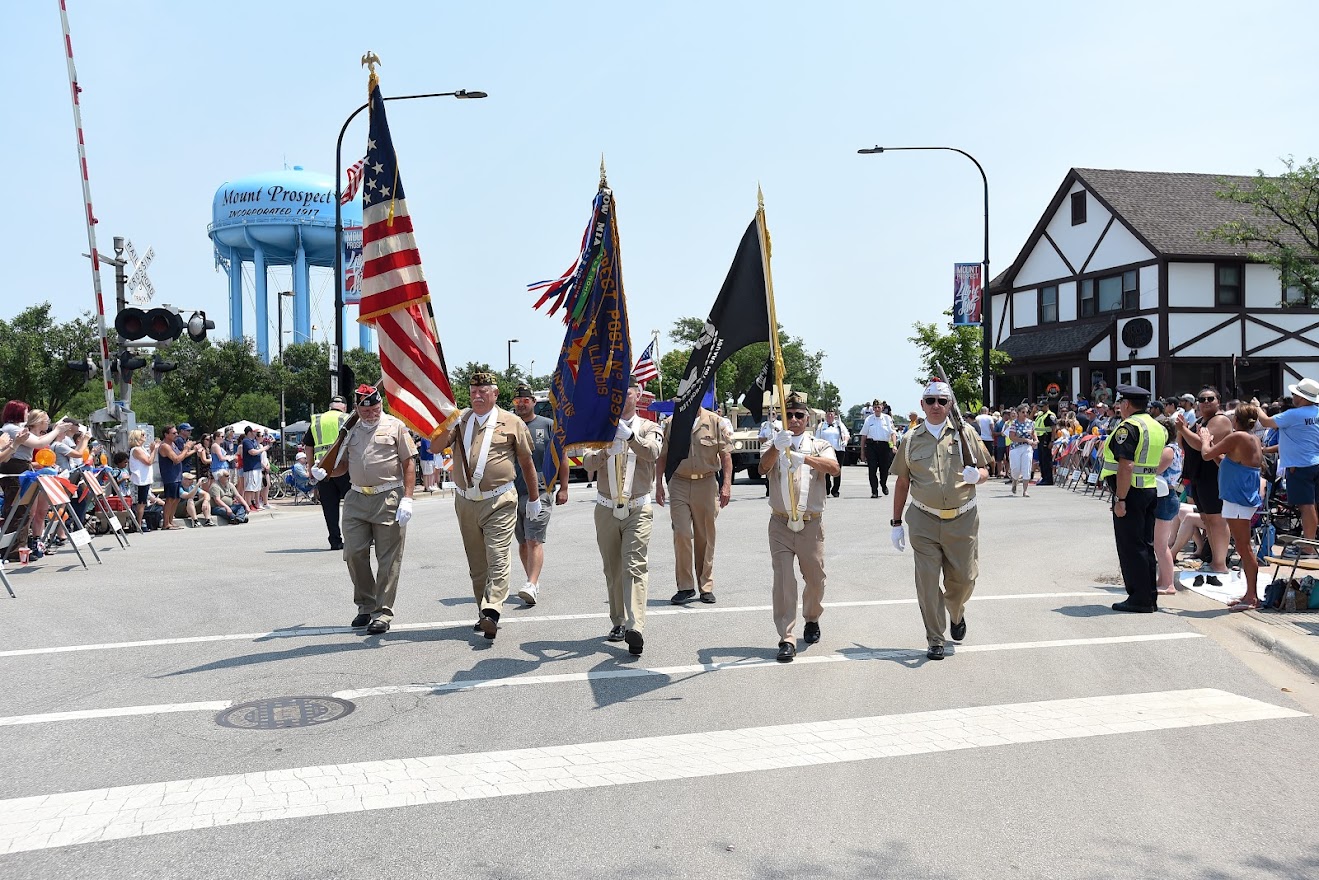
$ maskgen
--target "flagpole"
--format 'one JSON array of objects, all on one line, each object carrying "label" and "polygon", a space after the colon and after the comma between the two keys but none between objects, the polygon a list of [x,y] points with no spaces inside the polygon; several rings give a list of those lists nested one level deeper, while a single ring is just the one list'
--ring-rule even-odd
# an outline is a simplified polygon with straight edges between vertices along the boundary
[{"label": "flagpole", "polygon": [[[774,364],[774,381],[778,405],[783,414],[783,425],[786,430],[786,399],[783,382],[785,371],[777,330],[778,325],[773,290],[771,266],[771,248],[764,207],[763,192],[758,184],[757,190],[758,206],[756,215],[766,292],[769,322],[769,338]],[[796,479],[788,479],[789,497],[789,519],[794,522],[799,520],[798,501],[797,497],[798,489]],[[772,410],[769,421],[772,427]]]},{"label": "flagpole", "polygon": [[652,330],[652,344],[654,347],[654,361],[658,375],[657,376],[659,387],[659,394],[656,399],[663,399],[663,377],[659,344],[659,330]]}]

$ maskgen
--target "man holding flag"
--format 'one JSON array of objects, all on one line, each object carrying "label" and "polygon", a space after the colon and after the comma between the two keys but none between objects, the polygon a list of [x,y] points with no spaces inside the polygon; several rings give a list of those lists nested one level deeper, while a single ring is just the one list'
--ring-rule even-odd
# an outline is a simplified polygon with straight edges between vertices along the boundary
[{"label": "man holding flag", "polygon": [[[675,558],[675,582],[677,591],[670,601],[675,605],[684,605],[697,599],[706,604],[714,604],[713,565],[716,543],[716,520],[720,510],[730,502],[733,471],[731,452],[731,434],[718,414],[702,406],[697,415],[689,442],[690,453],[678,466],[669,485],[670,512]],[[665,505],[666,492],[663,480],[672,434],[671,430],[665,437],[658,461],[658,473],[655,485],[655,499],[658,504]]]}]

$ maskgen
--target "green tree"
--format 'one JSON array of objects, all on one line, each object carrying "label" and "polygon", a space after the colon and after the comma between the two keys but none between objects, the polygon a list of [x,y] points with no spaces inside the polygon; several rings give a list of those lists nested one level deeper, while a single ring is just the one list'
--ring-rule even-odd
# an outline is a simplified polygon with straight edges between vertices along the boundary
[{"label": "green tree", "polygon": [[328,409],[330,394],[329,343],[308,341],[285,346],[281,358],[271,364],[270,373],[272,390],[277,399],[281,386],[284,392],[286,418],[290,421],[310,417],[313,412],[322,412]]},{"label": "green tree", "polygon": [[[381,376],[381,366],[379,356],[374,352],[360,348],[344,351],[343,359],[352,371],[356,382],[374,386],[379,383]],[[345,396],[353,389],[340,389]]]},{"label": "green tree", "polygon": [[514,371],[498,371],[485,363],[469,362],[453,371],[451,378],[456,404],[463,408],[470,406],[469,379],[474,372],[487,371],[495,374],[499,389],[497,405],[506,409],[511,409],[513,394],[518,380],[509,377],[513,375],[521,376],[520,372],[515,366]]},{"label": "green tree", "polygon": [[[978,409],[981,404],[982,352],[981,346],[982,332],[980,325],[952,326],[945,332],[935,323],[916,322],[913,326],[914,334],[906,339],[920,349],[922,374],[914,378],[917,384],[924,386],[937,371],[936,364],[941,363],[951,374],[949,379],[960,406],[964,409]],[[1000,375],[1012,358],[1004,352],[995,349],[990,351],[990,368],[993,375]],[[943,313],[951,318],[951,309]]]},{"label": "green tree", "polygon": [[[88,314],[62,324],[53,320],[51,303],[43,302],[25,308],[9,321],[0,321],[0,394],[4,400],[14,399],[26,401],[31,407],[46,410],[55,420],[62,416],[66,407],[84,388],[87,375],[69,370],[66,363],[71,360],[79,361],[92,352],[95,366],[92,376],[99,383],[100,375],[99,342],[92,317]],[[104,394],[97,407],[104,407]]]},{"label": "green tree", "polygon": [[[278,411],[277,395],[272,393],[270,371],[255,354],[247,339],[197,343],[184,339],[171,344],[161,355],[177,364],[177,369],[165,375],[158,384],[173,412],[198,427],[207,430],[242,419],[259,420],[244,408],[255,404],[256,398],[266,398],[260,405],[263,414]],[[240,406],[240,399],[247,397],[247,401]],[[133,408],[137,410],[136,395]]]},{"label": "green tree", "polygon": [[1319,306],[1319,160],[1311,159],[1299,165],[1290,157],[1282,161],[1287,170],[1279,176],[1268,176],[1261,170],[1249,185],[1225,181],[1217,197],[1250,207],[1252,217],[1223,224],[1205,233],[1206,237],[1253,248],[1249,253],[1250,259],[1270,265],[1278,270],[1283,281],[1282,306]]},{"label": "green tree", "polygon": [[822,381],[814,401],[814,407],[824,410],[840,410],[842,405],[840,389],[833,383],[828,381]]},{"label": "green tree", "polygon": [[[814,406],[820,406],[819,400],[822,389],[820,375],[825,353],[808,349],[801,337],[790,337],[780,325],[779,342],[785,369],[784,383],[792,385],[793,389],[808,394]],[[769,342],[751,344],[730,356],[720,367],[716,375],[716,391],[721,403],[731,397],[738,398],[758,376],[769,355]],[[675,395],[693,346],[704,328],[704,319],[692,317],[677,319],[669,335],[676,347],[661,358],[664,398],[670,398]]]}]

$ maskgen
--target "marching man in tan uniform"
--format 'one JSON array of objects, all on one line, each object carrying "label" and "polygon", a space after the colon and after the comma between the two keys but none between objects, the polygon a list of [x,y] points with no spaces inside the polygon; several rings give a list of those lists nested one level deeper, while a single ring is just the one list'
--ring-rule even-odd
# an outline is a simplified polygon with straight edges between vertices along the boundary
[{"label": "marching man in tan uniform", "polygon": [[651,491],[662,441],[662,432],[654,422],[636,416],[636,404],[641,392],[639,384],[634,379],[628,390],[614,440],[608,447],[593,451],[585,457],[583,467],[597,472],[597,507],[594,514],[597,539],[607,585],[612,626],[607,641],[626,641],[631,655],[639,656],[643,653],[645,616],[648,576],[648,548],[652,527]]},{"label": "marching man in tan uniform", "polygon": [[[798,591],[793,565],[794,558],[802,571],[805,587],[800,597],[804,622],[803,638],[809,645],[818,642],[821,635],[819,623],[825,586],[823,514],[826,491],[825,476],[839,476],[840,468],[831,445],[806,431],[809,415],[805,399],[795,392],[787,396],[785,410],[786,430],[776,431],[763,449],[758,470],[766,478],[770,493],[771,516],[768,529],[773,575],[773,614],[779,637],[777,661],[791,663],[797,652],[793,631],[797,617]],[[795,502],[795,516],[791,505]]]},{"label": "marching man in tan uniform", "polygon": [[[354,588],[354,599],[358,612],[350,626],[365,627],[368,634],[381,635],[390,629],[406,535],[406,527],[412,515],[416,449],[404,423],[382,412],[382,397],[376,388],[362,384],[357,390],[357,421],[346,437],[346,452],[351,488],[343,499],[342,517],[343,553]],[[377,572],[371,572],[371,544],[375,545]]]},{"label": "marching man in tan uniform", "polygon": [[[926,631],[929,660],[944,659],[944,631],[951,617],[951,639],[961,641],[966,635],[965,605],[972,593],[978,573],[978,518],[975,485],[988,480],[988,454],[976,430],[949,415],[956,404],[949,384],[935,379],[926,386],[921,404],[926,420],[908,433],[899,448],[891,469],[897,480],[893,496],[892,543],[900,552],[906,547],[902,516],[909,494],[912,503],[905,517],[915,559],[915,576],[917,596]],[[938,582],[943,573],[943,590]]]},{"label": "marching man in tan uniform", "polygon": [[[716,603],[713,586],[713,563],[716,541],[715,523],[720,509],[729,504],[733,471],[730,449],[731,433],[717,413],[701,407],[694,422],[689,455],[679,465],[669,486],[670,515],[673,534],[677,591],[670,601],[675,605],[684,605],[696,599],[708,604]],[[655,471],[655,501],[662,506],[666,500],[664,481],[670,439],[666,433]]]},{"label": "marching man in tan uniform", "polygon": [[[498,385],[493,373],[478,370],[469,377],[471,407],[463,412],[449,432],[433,441],[434,449],[452,445],[456,513],[467,559],[473,592],[478,605],[479,618],[474,628],[491,641],[496,637],[501,610],[509,590],[511,554],[519,500],[515,485],[516,465],[526,474],[537,473],[532,458],[532,439],[524,422],[515,414],[497,407]],[[535,521],[541,515],[541,499],[537,496],[526,501],[526,517]]]}]

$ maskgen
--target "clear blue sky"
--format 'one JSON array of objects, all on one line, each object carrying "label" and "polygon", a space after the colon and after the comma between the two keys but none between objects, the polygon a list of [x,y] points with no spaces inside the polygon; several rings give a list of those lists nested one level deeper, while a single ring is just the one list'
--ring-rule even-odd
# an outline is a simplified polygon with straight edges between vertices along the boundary
[{"label": "clear blue sky", "polygon": [[[226,180],[294,164],[331,172],[335,137],[345,116],[365,98],[364,50],[378,52],[385,95],[469,88],[491,93],[481,102],[428,101],[392,105],[390,120],[448,359],[503,364],[510,337],[515,361],[546,373],[558,352],[562,325],[532,310],[526,283],[559,274],[574,258],[604,152],[618,205],[634,347],[681,316],[707,314],[763,185],[771,231],[779,318],[789,331],[827,353],[824,376],[841,386],[848,405],[878,395],[905,409],[916,401],[917,354],[906,340],[914,320],[938,321],[951,300],[952,263],[981,257],[981,188],[974,166],[954,153],[913,153],[860,157],[854,150],[868,145],[953,145],[978,156],[990,176],[993,272],[1008,266],[1070,166],[1237,174],[1279,169],[1278,156],[1314,154],[1319,123],[1312,111],[1315,59],[1284,34],[1312,34],[1319,25],[1319,4],[1300,2],[1017,3],[555,2],[194,3],[68,0],[101,249],[118,233],[157,251],[151,273],[159,301],[209,311],[227,336],[227,289],[206,234],[214,191]],[[80,190],[56,0],[10,3],[0,73],[7,86],[6,136],[0,142],[12,206],[0,220],[11,269],[2,316],[48,298],[62,319],[93,307]],[[331,292],[314,281],[313,323],[329,329]],[[346,155],[363,152],[365,117],[348,135]]]}]

